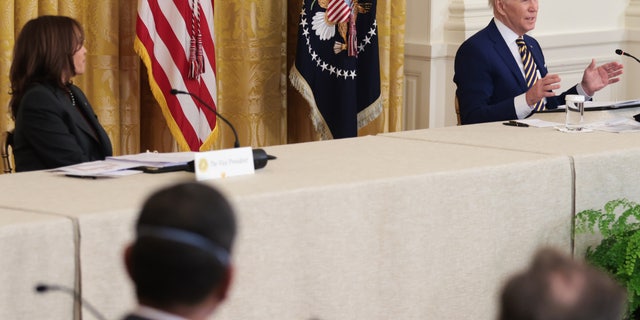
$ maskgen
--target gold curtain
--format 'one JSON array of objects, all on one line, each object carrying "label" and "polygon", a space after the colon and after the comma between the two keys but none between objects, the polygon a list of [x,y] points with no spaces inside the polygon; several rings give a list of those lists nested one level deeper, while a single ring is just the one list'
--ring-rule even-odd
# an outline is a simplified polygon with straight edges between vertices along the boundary
[{"label": "gold curtain", "polygon": [[359,135],[371,135],[383,132],[394,132],[403,130],[402,125],[402,113],[404,101],[404,40],[406,16],[406,0],[379,0],[377,4],[377,17],[379,32],[380,59],[381,79],[381,89],[384,102],[384,111],[382,117],[378,118],[377,124],[375,122],[364,128],[359,131]]},{"label": "gold curtain", "polygon": [[116,154],[125,154],[139,152],[139,139],[140,117],[139,60],[133,51],[132,46],[135,30],[136,1],[126,0],[109,0],[95,1],[73,0],[9,0],[3,2],[0,12],[0,50],[2,54],[0,58],[0,113],[2,117],[0,123],[0,131],[11,130],[13,125],[8,109],[10,84],[8,77],[12,56],[13,45],[20,30],[27,21],[41,15],[66,15],[74,18],[82,24],[86,32],[87,69],[85,74],[74,78],[74,82],[83,89],[110,137]]},{"label": "gold curtain", "polygon": [[[286,144],[286,33],[286,15],[287,3],[282,1],[246,0],[217,0],[215,4],[215,26],[218,86],[218,107],[222,114],[235,126],[242,146],[261,146]],[[221,124],[221,137],[214,148],[233,146],[233,138],[228,126]]]},{"label": "gold curtain", "polygon": [[[0,115],[0,131],[14,128],[8,110],[10,84],[8,78],[14,40],[21,28],[29,19],[46,14],[57,14],[70,16],[80,21],[86,31],[87,72],[73,81],[84,90],[112,141],[115,154],[129,154],[147,150],[172,151],[174,145],[146,82],[146,72],[133,50],[137,0],[5,0],[0,8]],[[235,125],[242,145],[255,147],[316,140],[308,114],[309,108],[288,82],[288,72],[294,60],[301,0],[274,1],[254,0],[215,1],[216,44],[219,112]],[[384,103],[384,114],[359,132],[362,135],[401,130],[404,49],[405,0],[378,0],[377,12],[381,65],[381,80]],[[214,148],[232,147],[234,137],[226,124],[220,123],[220,137]]]}]

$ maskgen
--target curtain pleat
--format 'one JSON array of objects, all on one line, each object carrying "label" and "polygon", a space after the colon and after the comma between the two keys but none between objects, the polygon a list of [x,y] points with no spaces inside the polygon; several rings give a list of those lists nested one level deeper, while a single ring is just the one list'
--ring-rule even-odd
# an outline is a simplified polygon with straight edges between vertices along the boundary
[{"label": "curtain pleat", "polygon": [[[286,144],[286,60],[286,15],[287,3],[283,1],[270,1],[258,0],[226,1],[217,0],[215,4],[215,39],[217,59],[218,93],[218,109],[236,128],[242,146],[262,146]],[[233,137],[227,125],[218,122],[221,136],[215,148],[233,146]]]}]

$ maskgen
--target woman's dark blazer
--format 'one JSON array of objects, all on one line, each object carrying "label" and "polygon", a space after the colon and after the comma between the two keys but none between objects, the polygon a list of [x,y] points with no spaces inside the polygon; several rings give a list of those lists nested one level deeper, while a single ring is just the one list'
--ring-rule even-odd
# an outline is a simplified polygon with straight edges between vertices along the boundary
[{"label": "woman's dark blazer", "polygon": [[14,139],[14,154],[16,171],[27,171],[49,169],[96,160],[103,160],[108,156],[112,156],[112,145],[106,132],[99,122],[96,115],[83,92],[77,87],[73,85],[68,86],[75,98],[76,104],[75,108],[65,89],[46,84],[35,84],[27,90],[21,101],[15,120]]}]

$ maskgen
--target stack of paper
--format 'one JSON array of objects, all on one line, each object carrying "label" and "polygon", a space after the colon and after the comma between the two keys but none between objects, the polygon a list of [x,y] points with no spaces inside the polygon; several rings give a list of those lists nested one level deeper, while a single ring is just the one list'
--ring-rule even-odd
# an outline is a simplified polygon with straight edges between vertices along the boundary
[{"label": "stack of paper", "polygon": [[112,177],[123,176],[140,173],[145,169],[151,170],[151,168],[168,168],[176,166],[184,166],[190,161],[194,160],[194,152],[188,152],[164,153],[149,152],[138,154],[110,157],[102,161],[87,162],[74,165],[57,168],[49,171],[71,176],[78,177]]}]

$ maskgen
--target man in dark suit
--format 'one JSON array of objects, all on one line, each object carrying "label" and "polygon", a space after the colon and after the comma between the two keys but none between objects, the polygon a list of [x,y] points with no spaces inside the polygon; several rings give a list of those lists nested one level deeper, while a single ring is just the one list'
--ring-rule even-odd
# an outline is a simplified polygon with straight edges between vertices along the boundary
[{"label": "man in dark suit", "polygon": [[585,70],[581,82],[567,91],[557,96],[553,91],[560,88],[560,76],[548,73],[542,51],[537,41],[524,33],[534,29],[538,10],[538,0],[489,0],[489,4],[493,8],[494,18],[489,25],[465,41],[459,48],[455,58],[455,70],[454,81],[457,86],[456,96],[459,102],[461,123],[466,124],[527,118],[533,112],[544,108],[553,109],[564,103],[565,94],[580,94],[589,99],[598,91],[612,83],[618,82],[623,68],[621,64],[613,62],[597,67],[594,59]]},{"label": "man in dark suit", "polygon": [[180,319],[203,320],[208,318],[226,297],[232,277],[232,267],[230,261],[231,249],[236,233],[236,224],[233,210],[223,195],[210,187],[193,182],[176,185],[156,192],[146,201],[136,224],[136,240],[125,250],[125,263],[129,274],[135,285],[139,306],[136,310],[123,319],[128,320],[175,320]]}]

